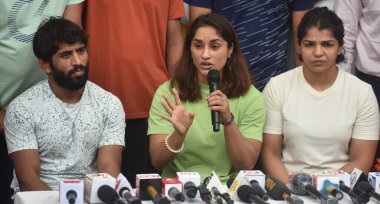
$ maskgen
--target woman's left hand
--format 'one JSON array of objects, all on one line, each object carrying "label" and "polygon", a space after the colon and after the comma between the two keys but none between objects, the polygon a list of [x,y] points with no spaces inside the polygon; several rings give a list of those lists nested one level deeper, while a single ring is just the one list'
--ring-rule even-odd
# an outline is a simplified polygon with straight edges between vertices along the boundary
[{"label": "woman's left hand", "polygon": [[213,92],[205,99],[207,100],[209,109],[212,110],[220,112],[221,117],[221,121],[226,121],[230,120],[231,116],[231,113],[229,107],[228,99],[226,95],[219,90],[217,90]]}]

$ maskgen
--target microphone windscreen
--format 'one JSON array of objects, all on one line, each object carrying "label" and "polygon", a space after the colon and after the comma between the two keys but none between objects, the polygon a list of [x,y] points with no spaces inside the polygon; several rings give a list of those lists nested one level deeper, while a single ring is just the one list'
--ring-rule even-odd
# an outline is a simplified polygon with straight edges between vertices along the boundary
[{"label": "microphone windscreen", "polygon": [[284,199],[290,197],[291,193],[290,189],[282,182],[277,179],[277,178],[270,176],[267,175],[265,181],[265,189],[270,197],[274,199],[275,200],[286,200]]},{"label": "microphone windscreen", "polygon": [[105,203],[109,204],[113,204],[114,201],[117,200],[118,196],[115,190],[111,187],[107,185],[102,185],[98,190],[97,194],[100,200]]},{"label": "microphone windscreen", "polygon": [[251,203],[250,199],[250,195],[252,195],[253,194],[252,189],[250,186],[246,185],[243,185],[238,188],[237,194],[241,201],[242,200],[244,202]]},{"label": "microphone windscreen", "polygon": [[215,83],[219,83],[220,80],[219,71],[214,69],[211,69],[208,73],[208,84]]}]

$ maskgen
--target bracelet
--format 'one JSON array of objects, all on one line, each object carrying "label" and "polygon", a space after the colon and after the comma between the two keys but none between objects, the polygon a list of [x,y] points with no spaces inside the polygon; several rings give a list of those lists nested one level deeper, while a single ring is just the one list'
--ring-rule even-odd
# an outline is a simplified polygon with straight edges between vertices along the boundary
[{"label": "bracelet", "polygon": [[170,134],[166,136],[165,141],[165,145],[167,149],[171,152],[176,154],[181,152],[182,151],[184,147],[184,143],[182,143],[182,146],[177,150],[171,148],[168,143],[168,140],[171,135],[172,134]]},{"label": "bracelet", "polygon": [[234,120],[234,116],[231,112],[231,119],[227,121],[221,123],[225,126],[227,126],[231,125]]}]

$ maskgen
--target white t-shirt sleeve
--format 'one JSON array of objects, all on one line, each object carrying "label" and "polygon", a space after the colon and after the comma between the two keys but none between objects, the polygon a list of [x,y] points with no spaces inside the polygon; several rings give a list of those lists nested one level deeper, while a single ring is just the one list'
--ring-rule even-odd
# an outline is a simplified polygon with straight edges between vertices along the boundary
[{"label": "white t-shirt sleeve", "polygon": [[278,87],[276,87],[276,84],[272,77],[264,89],[263,94],[267,111],[266,121],[265,124],[263,133],[276,134],[280,134],[284,133],[282,132],[283,126],[282,128],[283,120],[281,102],[282,99],[279,95]]},{"label": "white t-shirt sleeve", "polygon": [[17,100],[10,104],[7,109],[4,122],[5,128],[5,133],[8,151],[9,154],[18,151],[28,149],[38,149],[38,144],[33,125],[33,117],[24,105]]},{"label": "white t-shirt sleeve", "polygon": [[108,105],[108,109],[106,115],[107,115],[105,123],[104,131],[103,131],[99,145],[99,147],[107,145],[120,145],[125,146],[125,113],[122,104],[118,98],[114,96],[111,96],[111,100],[109,100]]},{"label": "white t-shirt sleeve", "polygon": [[380,128],[379,115],[379,110],[377,100],[371,86],[369,84],[366,89],[363,90],[359,103],[357,118],[353,127],[353,131],[352,138],[356,139],[369,140],[379,140],[379,135],[378,133]]}]

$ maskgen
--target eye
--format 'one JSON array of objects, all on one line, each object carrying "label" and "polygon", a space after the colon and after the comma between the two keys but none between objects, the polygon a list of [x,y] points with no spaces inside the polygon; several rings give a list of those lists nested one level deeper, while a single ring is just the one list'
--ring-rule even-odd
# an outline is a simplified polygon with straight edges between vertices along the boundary
[{"label": "eye", "polygon": [[308,48],[313,46],[313,44],[311,43],[304,43],[304,46]]},{"label": "eye", "polygon": [[70,58],[71,54],[70,52],[64,52],[60,54],[60,57],[64,59],[66,59]]},{"label": "eye", "polygon": [[193,47],[197,48],[198,49],[202,47],[203,46],[199,43],[193,43]]},{"label": "eye", "polygon": [[327,43],[324,45],[326,48],[330,48],[334,46],[334,44],[332,43]]},{"label": "eye", "polygon": [[212,44],[211,47],[214,51],[215,50],[219,48],[221,46],[218,44]]},{"label": "eye", "polygon": [[83,48],[79,48],[77,51],[77,53],[81,55],[86,53],[86,49],[87,50],[84,46]]}]

